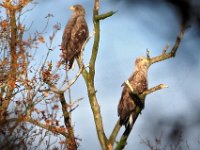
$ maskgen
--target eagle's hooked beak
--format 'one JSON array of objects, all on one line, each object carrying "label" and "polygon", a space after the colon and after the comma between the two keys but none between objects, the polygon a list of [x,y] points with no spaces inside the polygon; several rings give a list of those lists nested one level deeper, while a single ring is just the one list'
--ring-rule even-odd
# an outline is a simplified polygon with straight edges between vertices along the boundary
[{"label": "eagle's hooked beak", "polygon": [[70,10],[74,11],[75,9],[73,5],[72,7],[71,5]]}]

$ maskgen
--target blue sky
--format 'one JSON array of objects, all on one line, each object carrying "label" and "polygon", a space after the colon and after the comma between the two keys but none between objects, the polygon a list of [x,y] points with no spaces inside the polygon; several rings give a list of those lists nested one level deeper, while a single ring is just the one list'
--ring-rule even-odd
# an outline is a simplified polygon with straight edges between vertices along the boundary
[{"label": "blue sky", "polygon": [[[155,56],[160,54],[167,43],[169,43],[171,49],[179,30],[179,21],[171,8],[166,5],[147,5],[143,4],[127,5],[125,1],[101,1],[100,12],[104,13],[111,10],[118,11],[115,15],[101,22],[101,37],[98,57],[96,67],[96,76],[95,80],[97,92],[97,96],[100,104],[106,134],[109,135],[112,130],[117,119],[117,105],[120,98],[122,89],[121,85],[131,74],[134,68],[134,61],[136,57],[145,55],[147,47],[151,51],[150,55]],[[153,65],[149,70],[149,87],[157,85],[161,83],[167,84],[170,88],[159,91],[147,96],[145,108],[137,120],[129,138],[126,149],[130,150],[134,148],[141,149],[148,148],[140,143],[141,137],[146,138],[153,139],[163,133],[163,139],[167,139],[168,132],[177,122],[184,125],[184,134],[187,139],[191,149],[195,149],[200,134],[199,129],[200,120],[195,117],[199,115],[200,97],[199,91],[200,79],[200,70],[199,51],[197,45],[199,39],[194,28],[190,28],[186,33],[184,38],[178,50],[176,58],[172,59]],[[49,13],[54,15],[50,22],[45,38],[47,39],[52,32],[52,25],[60,21],[62,27],[56,36],[54,43],[55,46],[59,45],[61,41],[63,29],[71,14],[69,7],[74,4],[78,3],[84,5],[86,9],[86,18],[91,34],[93,29],[92,18],[93,1],[89,0],[38,0],[38,4],[33,11],[28,13],[25,22],[27,24],[34,22],[30,31],[32,33],[36,30],[41,30],[45,22],[44,18]],[[83,79],[80,77],[77,82],[72,88],[72,97],[76,99],[84,96],[84,100],[80,102],[80,107],[73,112],[73,121],[75,125],[75,134],[79,136],[82,140],[80,147],[81,150],[96,149],[100,149],[96,133],[91,110],[89,104]],[[84,58],[86,65],[90,55],[92,43],[92,38],[84,52]],[[50,58],[54,61],[58,60],[60,52],[58,49]],[[39,49],[38,59],[40,59],[42,54],[45,55],[45,45]]]}]

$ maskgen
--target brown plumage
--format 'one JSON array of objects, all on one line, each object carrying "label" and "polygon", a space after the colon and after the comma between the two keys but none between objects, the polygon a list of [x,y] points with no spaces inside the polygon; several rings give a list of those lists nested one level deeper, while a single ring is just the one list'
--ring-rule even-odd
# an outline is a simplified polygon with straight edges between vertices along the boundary
[{"label": "brown plumage", "polygon": [[63,59],[65,60],[69,70],[72,66],[75,58],[77,58],[80,54],[84,43],[88,37],[89,35],[88,28],[87,24],[85,20],[85,12],[84,8],[80,5],[75,5],[69,8],[73,11],[73,13],[71,17],[66,26],[63,34],[61,47],[63,55]]},{"label": "brown plumage", "polygon": [[126,126],[134,120],[132,119],[137,117],[135,117],[136,113],[136,106],[141,104],[141,101],[138,95],[144,92],[148,87],[147,78],[148,64],[148,60],[144,57],[139,57],[141,58],[137,58],[135,62],[135,70],[128,80],[133,89],[134,92],[136,92],[136,94],[130,94],[130,90],[128,86],[124,84],[123,83],[124,87],[122,93],[121,98],[118,105],[118,115],[120,118],[120,124]]}]

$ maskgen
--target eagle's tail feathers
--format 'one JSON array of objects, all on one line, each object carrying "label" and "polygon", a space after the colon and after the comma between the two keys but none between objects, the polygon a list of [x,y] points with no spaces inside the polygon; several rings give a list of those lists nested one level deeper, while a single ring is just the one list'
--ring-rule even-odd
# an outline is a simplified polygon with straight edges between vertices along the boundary
[{"label": "eagle's tail feathers", "polygon": [[69,61],[67,64],[67,67],[69,71],[72,67],[74,62],[74,58],[73,58],[70,60]]},{"label": "eagle's tail feathers", "polygon": [[125,126],[126,128],[133,123],[133,115],[131,113],[125,124]]}]

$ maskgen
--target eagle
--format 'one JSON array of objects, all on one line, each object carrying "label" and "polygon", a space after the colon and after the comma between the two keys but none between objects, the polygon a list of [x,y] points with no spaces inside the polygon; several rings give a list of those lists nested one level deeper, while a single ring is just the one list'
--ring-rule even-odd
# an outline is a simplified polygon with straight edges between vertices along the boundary
[{"label": "eagle", "polygon": [[62,56],[67,65],[67,70],[71,69],[72,65],[73,65],[74,59],[79,57],[81,53],[83,44],[84,44],[87,39],[89,35],[88,27],[86,22],[85,19],[85,9],[80,5],[74,5],[69,8],[73,11],[73,13],[66,26],[63,33],[61,47],[62,52]]},{"label": "eagle", "polygon": [[128,80],[134,92],[134,94],[132,93],[131,92],[130,88],[125,84],[121,84],[124,86],[118,106],[118,115],[120,119],[120,125],[125,125],[125,127],[132,124],[134,117],[135,119],[137,114],[136,111],[136,106],[143,107],[145,106],[139,96],[139,94],[143,93],[148,88],[147,75],[149,65],[148,60],[146,57],[140,57],[136,59],[135,64],[135,69],[131,76],[130,76]]}]

